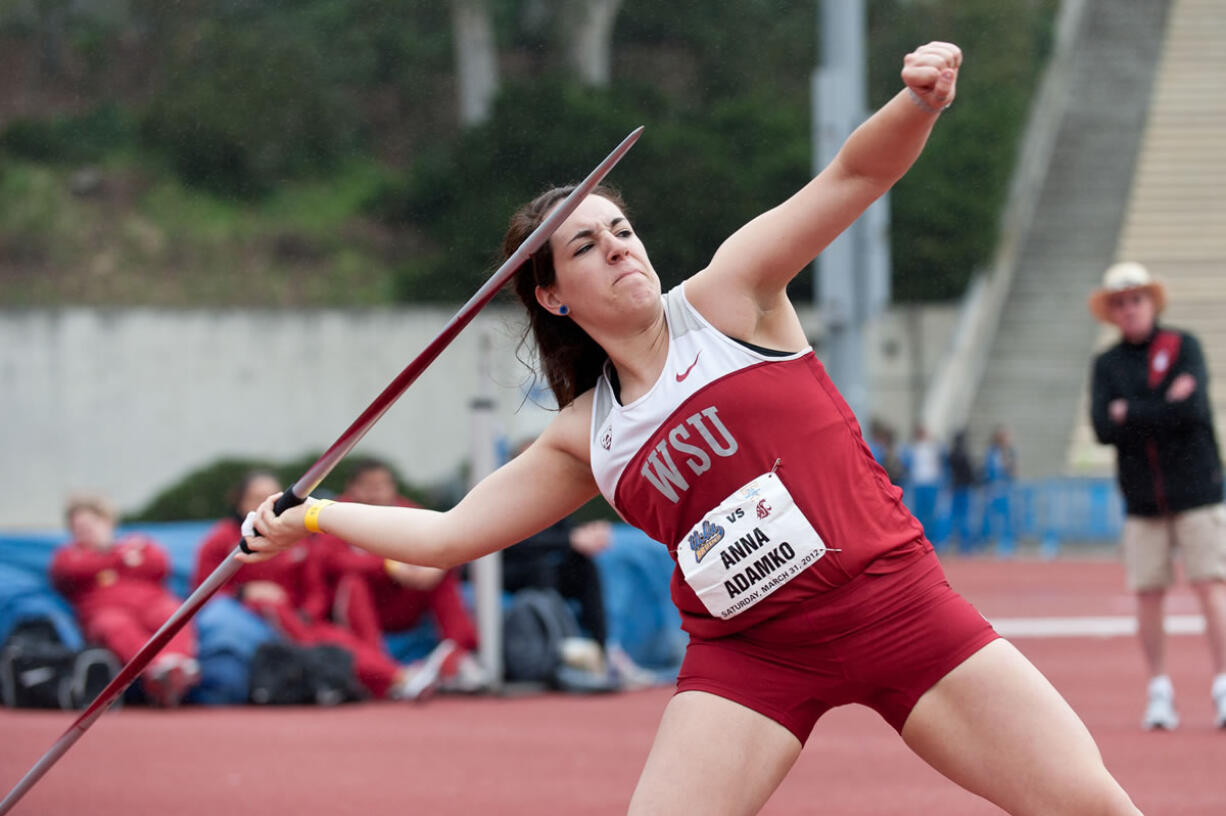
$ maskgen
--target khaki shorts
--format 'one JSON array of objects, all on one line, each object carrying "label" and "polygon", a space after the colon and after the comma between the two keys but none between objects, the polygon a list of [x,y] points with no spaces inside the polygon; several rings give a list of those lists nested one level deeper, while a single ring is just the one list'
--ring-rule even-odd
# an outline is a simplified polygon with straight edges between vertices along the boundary
[{"label": "khaki shorts", "polygon": [[1173,558],[1175,550],[1179,549],[1186,578],[1192,582],[1226,580],[1226,505],[1216,504],[1164,517],[1127,516],[1123,527],[1122,551],[1129,590],[1138,591],[1167,589],[1173,582]]}]

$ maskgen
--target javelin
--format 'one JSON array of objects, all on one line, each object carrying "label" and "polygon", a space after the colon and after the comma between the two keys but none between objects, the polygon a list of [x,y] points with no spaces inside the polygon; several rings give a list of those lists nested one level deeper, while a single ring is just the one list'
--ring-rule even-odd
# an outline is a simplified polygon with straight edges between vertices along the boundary
[{"label": "javelin", "polygon": [[[642,125],[630,133],[551,213],[460,309],[419,355],[407,365],[333,444],[275,504],[274,511],[278,514],[303,503],[336,465],[376,423],[427,367],[490,300],[532,254],[541,248],[559,226],[603,179],[639,138],[643,129]],[[235,548],[159,629],[0,803],[0,816],[7,814],[109,706],[135,679],[153,658],[215,592],[243,566],[236,556],[247,549],[241,539]]]}]

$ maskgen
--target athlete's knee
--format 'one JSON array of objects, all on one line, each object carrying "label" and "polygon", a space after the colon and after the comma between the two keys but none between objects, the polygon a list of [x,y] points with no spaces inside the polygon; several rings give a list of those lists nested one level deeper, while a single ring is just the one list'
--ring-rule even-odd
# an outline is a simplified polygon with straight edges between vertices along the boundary
[{"label": "athlete's knee", "polygon": [[1218,603],[1226,602],[1226,581],[1215,578],[1189,581],[1194,590],[1203,600]]},{"label": "athlete's knee", "polygon": [[1141,812],[1135,806],[1128,795],[1105,769],[1096,780],[1083,780],[1060,791],[1051,791],[1039,801],[1028,803],[1028,807],[1014,816],[1091,816],[1141,816]]}]

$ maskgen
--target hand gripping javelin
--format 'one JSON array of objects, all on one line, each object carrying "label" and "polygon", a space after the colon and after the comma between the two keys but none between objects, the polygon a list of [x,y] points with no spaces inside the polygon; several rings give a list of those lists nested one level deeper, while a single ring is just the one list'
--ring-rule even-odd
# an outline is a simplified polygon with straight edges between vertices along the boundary
[{"label": "hand gripping javelin", "polygon": [[[558,227],[603,179],[639,138],[643,129],[642,125],[630,133],[562,202],[529,236],[460,309],[420,354],[407,365],[333,444],[277,502],[274,509],[277,514],[303,503],[343,457],[347,454],[514,274],[519,267],[544,244]],[[236,557],[243,547],[241,539],[231,553],[185,601],[5,797],[0,803],[0,816],[7,814],[109,706],[134,680],[153,658],[190,619],[243,565]]]}]

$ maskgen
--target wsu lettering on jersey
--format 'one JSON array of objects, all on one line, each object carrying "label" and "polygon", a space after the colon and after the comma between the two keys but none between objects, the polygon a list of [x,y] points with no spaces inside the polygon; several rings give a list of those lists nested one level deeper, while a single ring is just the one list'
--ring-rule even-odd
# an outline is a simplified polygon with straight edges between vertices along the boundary
[{"label": "wsu lettering on jersey", "polygon": [[[693,476],[698,476],[710,469],[714,456],[730,457],[738,450],[738,443],[717,416],[717,408],[711,406],[691,415],[671,429],[648,456],[641,470],[642,475],[673,504],[679,501],[679,492],[689,491],[690,484],[682,467],[687,465]],[[673,451],[686,458],[674,461]]]}]

